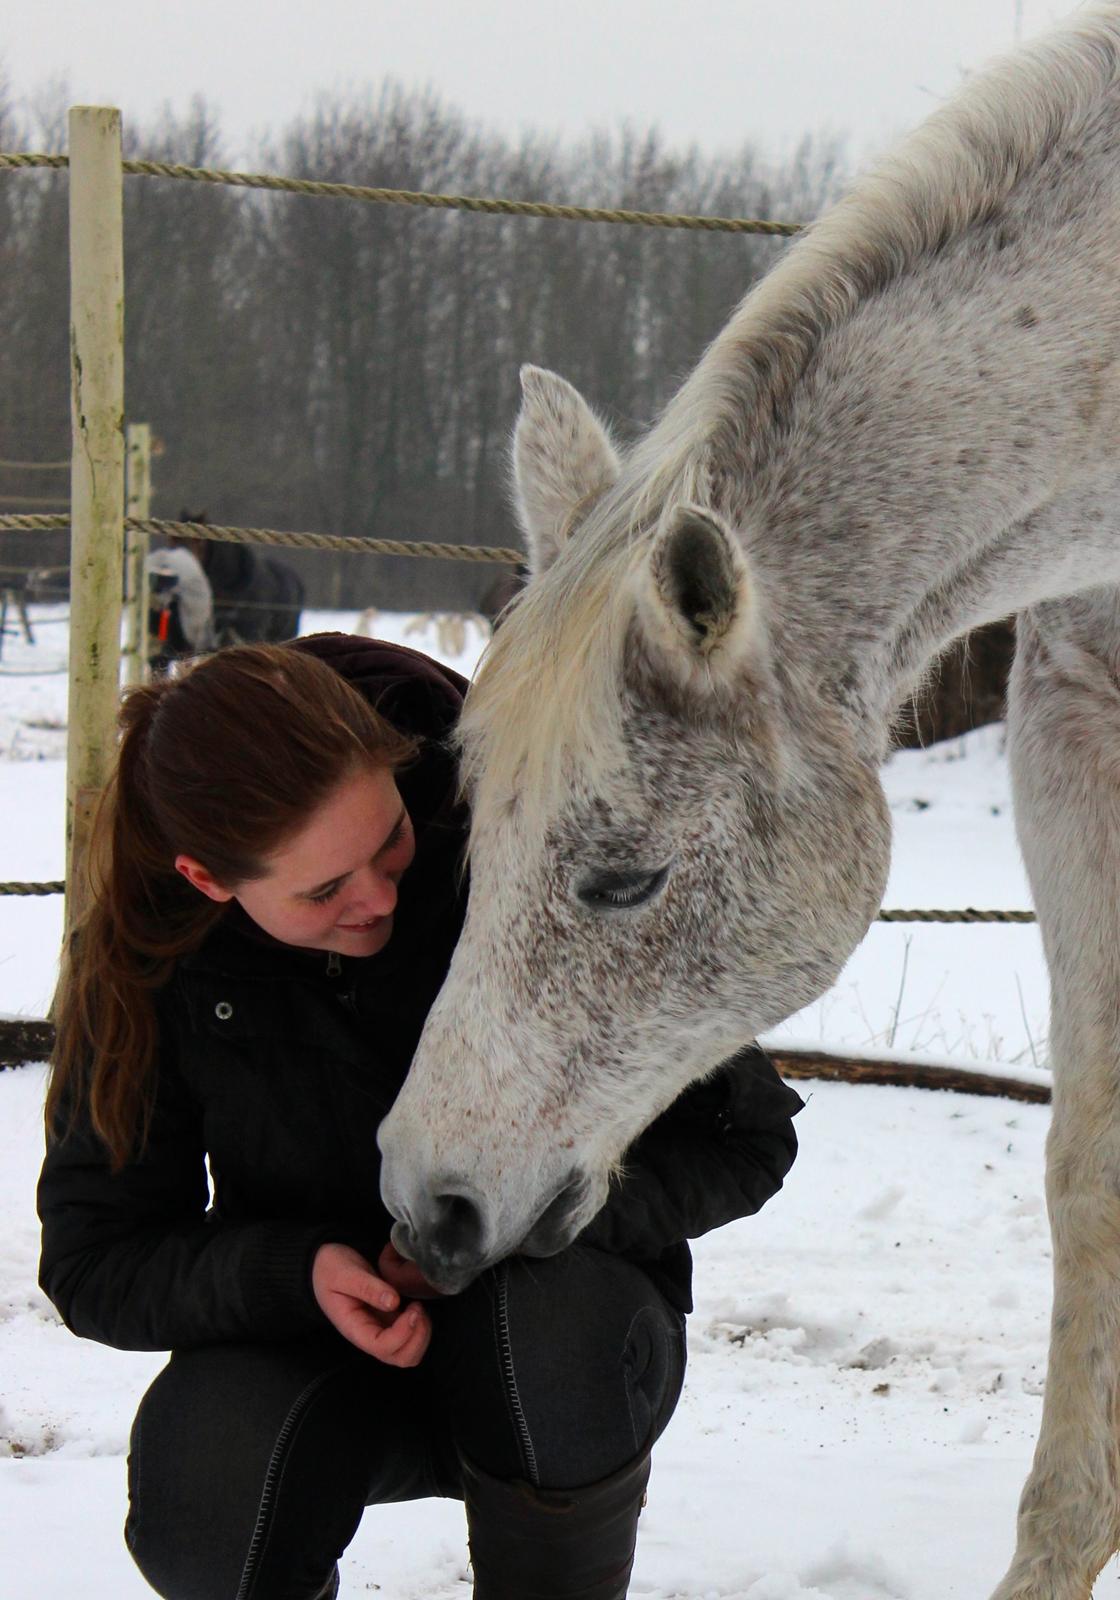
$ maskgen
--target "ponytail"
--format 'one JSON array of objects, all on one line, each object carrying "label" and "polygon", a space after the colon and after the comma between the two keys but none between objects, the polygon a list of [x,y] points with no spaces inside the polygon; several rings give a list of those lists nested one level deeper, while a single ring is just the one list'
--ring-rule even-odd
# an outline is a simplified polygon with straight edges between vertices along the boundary
[{"label": "ponytail", "polygon": [[88,864],[89,909],[73,934],[63,960],[55,1046],[46,1103],[47,1129],[57,1132],[73,1122],[84,1102],[91,1127],[108,1149],[116,1169],[146,1140],[154,1092],[152,1066],[156,1048],[155,992],[166,983],[178,957],[198,947],[224,908],[192,890],[174,869],[173,859],[152,815],[145,774],[145,753],[149,730],[167,680],[128,692],[120,713],[121,739],[116,768],[103,794],[94,820]]}]

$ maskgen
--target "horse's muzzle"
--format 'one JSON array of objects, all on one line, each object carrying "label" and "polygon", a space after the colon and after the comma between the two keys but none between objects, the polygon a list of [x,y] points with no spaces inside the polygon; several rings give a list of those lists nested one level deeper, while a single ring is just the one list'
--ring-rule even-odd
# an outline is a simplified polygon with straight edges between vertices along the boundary
[{"label": "horse's muzzle", "polygon": [[458,1293],[487,1265],[486,1232],[483,1201],[466,1183],[438,1183],[433,1194],[414,1196],[410,1205],[395,1204],[391,1206],[398,1219],[392,1230],[392,1241],[400,1253],[416,1263],[429,1281],[444,1293]]},{"label": "horse's muzzle", "polygon": [[485,1199],[461,1179],[436,1180],[426,1194],[414,1195],[407,1206],[386,1194],[386,1202],[398,1219],[392,1230],[392,1241],[401,1254],[415,1262],[433,1286],[448,1294],[460,1292],[482,1271],[507,1256],[518,1253],[538,1257],[553,1255],[567,1246],[587,1219],[588,1180],[579,1172],[568,1173],[557,1189],[547,1198],[521,1238],[501,1239],[488,1221]]}]

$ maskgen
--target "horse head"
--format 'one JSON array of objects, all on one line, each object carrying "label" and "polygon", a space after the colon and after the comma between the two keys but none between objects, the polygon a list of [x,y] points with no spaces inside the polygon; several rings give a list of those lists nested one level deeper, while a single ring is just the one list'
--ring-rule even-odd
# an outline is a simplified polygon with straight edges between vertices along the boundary
[{"label": "horse head", "polygon": [[885,882],[890,828],[873,760],[861,751],[849,717],[774,646],[774,599],[756,579],[739,530],[718,509],[711,466],[687,480],[688,496],[654,494],[646,461],[620,462],[605,431],[576,392],[559,378],[528,368],[514,446],[515,490],[531,553],[532,580],[493,642],[468,700],[461,731],[463,777],[472,800],[471,894],[464,932],[400,1096],[380,1132],[385,1203],[398,1219],[393,1238],[437,1284],[452,1290],[507,1253],[549,1254],[568,1244],[599,1209],[634,1137],[691,1083],[830,985],[876,912]]}]

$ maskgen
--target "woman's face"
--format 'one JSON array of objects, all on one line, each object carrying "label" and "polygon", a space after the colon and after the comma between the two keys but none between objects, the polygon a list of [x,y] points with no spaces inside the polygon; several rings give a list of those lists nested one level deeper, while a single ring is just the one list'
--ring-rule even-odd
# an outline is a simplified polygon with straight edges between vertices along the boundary
[{"label": "woman's face", "polygon": [[399,882],[414,857],[415,838],[392,773],[387,769],[362,770],[342,781],[284,845],[265,858],[265,875],[231,889],[218,885],[198,862],[180,854],[175,867],[204,893],[214,900],[236,899],[250,918],[268,934],[286,944],[354,956],[371,956],[384,948],[391,936]]}]

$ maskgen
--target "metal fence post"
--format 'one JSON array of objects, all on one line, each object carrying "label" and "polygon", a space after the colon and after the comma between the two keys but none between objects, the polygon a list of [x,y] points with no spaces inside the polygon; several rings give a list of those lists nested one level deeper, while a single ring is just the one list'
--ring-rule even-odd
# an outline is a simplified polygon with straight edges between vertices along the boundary
[{"label": "metal fence post", "polygon": [[69,113],[69,165],[71,302],[71,610],[67,774],[67,927],[72,927],[86,904],[85,864],[93,815],[112,763],[119,692],[124,493],[123,225],[122,217],[121,117],[118,109],[76,106]]}]

